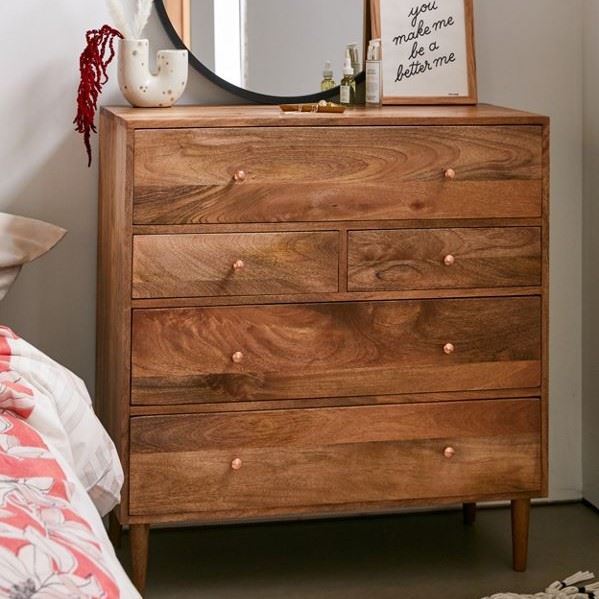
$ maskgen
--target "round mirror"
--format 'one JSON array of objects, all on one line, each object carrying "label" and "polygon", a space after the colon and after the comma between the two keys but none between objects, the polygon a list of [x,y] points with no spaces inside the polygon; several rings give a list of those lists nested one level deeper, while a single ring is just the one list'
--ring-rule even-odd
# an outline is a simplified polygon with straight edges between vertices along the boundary
[{"label": "round mirror", "polygon": [[[167,32],[176,46],[190,50],[190,63],[201,73],[222,87],[247,99],[261,103],[311,102],[338,95],[347,45],[354,44],[358,57],[352,51],[354,72],[357,78],[362,79],[367,13],[365,0],[156,0],[157,10]],[[335,86],[324,92],[321,87],[328,61]]]}]

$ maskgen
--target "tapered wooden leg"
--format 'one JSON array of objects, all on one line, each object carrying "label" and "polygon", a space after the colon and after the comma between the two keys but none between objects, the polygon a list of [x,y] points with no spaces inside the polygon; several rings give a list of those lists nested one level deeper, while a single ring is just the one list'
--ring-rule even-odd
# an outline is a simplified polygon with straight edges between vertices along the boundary
[{"label": "tapered wooden leg", "polygon": [[121,536],[122,528],[118,519],[113,510],[109,515],[109,527],[108,531],[111,542],[115,548],[121,548]]},{"label": "tapered wooden leg", "polygon": [[463,503],[463,519],[465,525],[474,525],[476,518],[476,503]]},{"label": "tapered wooden leg", "polygon": [[149,534],[149,525],[145,524],[131,524],[129,530],[132,566],[132,579],[133,583],[143,597],[145,588],[147,569]]},{"label": "tapered wooden leg", "polygon": [[524,572],[527,568],[528,545],[530,510],[530,499],[519,499],[511,501],[512,535],[513,559],[513,569],[518,572]]}]

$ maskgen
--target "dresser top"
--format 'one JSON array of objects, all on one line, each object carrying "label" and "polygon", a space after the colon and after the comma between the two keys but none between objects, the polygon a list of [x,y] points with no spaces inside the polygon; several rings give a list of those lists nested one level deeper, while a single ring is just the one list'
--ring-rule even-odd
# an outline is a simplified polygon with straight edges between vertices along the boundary
[{"label": "dresser top", "polygon": [[498,124],[535,125],[546,125],[550,120],[546,117],[522,111],[485,104],[479,104],[475,106],[387,106],[380,108],[355,107],[342,114],[283,113],[278,106],[257,105],[201,106],[177,106],[170,108],[103,107],[102,114],[116,118],[130,129],[204,127],[300,126],[379,126],[402,125],[494,125]]}]

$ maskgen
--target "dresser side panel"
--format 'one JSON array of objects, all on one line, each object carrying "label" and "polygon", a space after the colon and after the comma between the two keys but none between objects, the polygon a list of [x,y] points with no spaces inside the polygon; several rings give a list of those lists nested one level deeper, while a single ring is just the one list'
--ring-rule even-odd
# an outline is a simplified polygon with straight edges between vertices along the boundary
[{"label": "dresser side panel", "polygon": [[549,418],[549,323],[550,255],[550,124],[548,119],[543,128],[543,198],[542,202],[543,212],[542,243],[543,252],[542,269],[542,285],[543,289],[542,306],[542,386],[541,403],[542,417],[541,421],[542,431],[541,443],[542,447],[542,482],[543,496],[549,496],[549,466],[548,462],[549,444],[548,434],[549,428],[548,422]]},{"label": "dresser side panel", "polygon": [[127,522],[128,496],[130,365],[131,291],[132,180],[130,176],[133,153],[133,137],[120,121],[103,110],[100,125],[100,174],[97,289],[96,405],[101,419],[114,442],[125,473],[125,484],[122,490],[122,501],[117,511],[121,523]]}]

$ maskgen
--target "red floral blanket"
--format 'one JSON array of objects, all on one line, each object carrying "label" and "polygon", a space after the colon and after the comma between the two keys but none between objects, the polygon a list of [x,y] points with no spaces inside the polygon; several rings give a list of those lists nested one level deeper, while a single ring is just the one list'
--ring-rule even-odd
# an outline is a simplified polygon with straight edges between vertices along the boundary
[{"label": "red floral blanket", "polygon": [[120,594],[116,583],[108,571],[102,552],[102,548],[88,522],[78,514],[71,503],[72,488],[62,468],[36,431],[17,417],[6,412],[0,416],[0,594],[11,599],[79,597],[118,598]]},{"label": "red floral blanket", "polygon": [[106,533],[98,510],[105,511],[115,504],[114,493],[119,490],[120,465],[113,446],[93,413],[90,400],[80,380],[4,327],[0,327],[0,596],[12,599],[130,599],[139,597],[118,561]]}]

